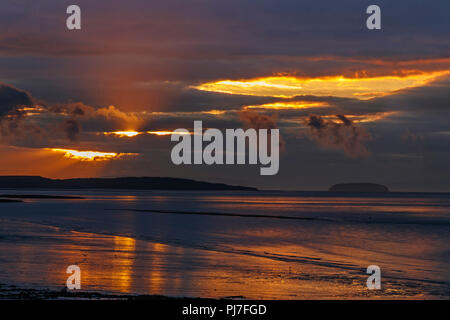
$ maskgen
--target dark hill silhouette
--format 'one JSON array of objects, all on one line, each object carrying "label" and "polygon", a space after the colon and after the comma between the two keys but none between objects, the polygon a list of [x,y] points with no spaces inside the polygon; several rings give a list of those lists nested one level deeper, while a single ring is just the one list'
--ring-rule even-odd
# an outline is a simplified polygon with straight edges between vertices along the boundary
[{"label": "dark hill silhouette", "polygon": [[331,192],[349,192],[353,193],[358,192],[389,192],[389,190],[386,186],[378,184],[372,183],[343,183],[341,184],[337,184],[332,186],[328,191]]},{"label": "dark hill silhouette", "polygon": [[233,186],[220,183],[213,183],[198,181],[187,179],[159,177],[131,177],[109,178],[90,178],[68,179],[51,179],[38,176],[0,176],[0,188],[3,189],[57,189],[128,189],[151,190],[230,190],[257,191],[257,188],[238,186]]}]

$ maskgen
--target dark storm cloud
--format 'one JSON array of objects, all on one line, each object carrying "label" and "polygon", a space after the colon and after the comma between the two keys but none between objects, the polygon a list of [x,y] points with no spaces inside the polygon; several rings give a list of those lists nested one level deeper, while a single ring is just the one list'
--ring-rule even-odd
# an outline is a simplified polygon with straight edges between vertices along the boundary
[{"label": "dark storm cloud", "polygon": [[[209,179],[213,174],[218,181],[245,184],[249,180],[248,171],[232,167],[219,172],[203,168],[169,167],[169,138],[142,134],[130,139],[101,135],[104,131],[127,130],[163,130],[181,128],[192,129],[193,120],[204,120],[204,127],[231,128],[254,125],[275,126],[280,129],[289,146],[289,156],[283,159],[280,175],[263,179],[256,175],[255,185],[276,188],[324,188],[334,183],[356,179],[385,183],[403,188],[413,181],[416,189],[422,189],[421,181],[428,181],[434,188],[449,190],[446,163],[450,163],[449,144],[449,81],[445,79],[416,88],[402,90],[391,95],[367,100],[330,97],[300,96],[290,99],[236,95],[198,91],[189,88],[205,81],[251,78],[282,74],[310,77],[332,75],[358,76],[403,75],[415,71],[449,70],[450,44],[450,2],[446,0],[376,1],[382,10],[382,31],[370,31],[365,28],[365,10],[373,1],[329,0],[309,1],[287,0],[148,1],[96,0],[77,0],[82,9],[82,31],[70,32],[65,29],[66,8],[72,0],[4,1],[0,15],[0,59],[1,81],[13,83],[24,91],[9,87],[0,108],[0,116],[11,115],[1,128],[21,137],[9,142],[13,145],[46,147],[74,145],[78,147],[141,153],[147,156],[125,167],[112,163],[111,175],[129,174],[148,175],[149,168],[168,175],[181,176],[194,172],[191,177]],[[311,109],[277,109],[277,119],[273,118],[273,110],[259,110],[243,114],[241,108],[281,101],[322,101],[328,106]],[[46,103],[40,115],[28,116],[16,112],[18,105],[31,105],[27,91]],[[359,123],[350,116],[374,116],[387,112],[397,112],[379,120]],[[210,110],[225,111],[215,115],[202,113]],[[345,157],[350,155],[370,154],[365,158]],[[287,135],[286,130],[302,134]],[[160,163],[151,162],[162,156]]]},{"label": "dark storm cloud", "polygon": [[257,112],[253,111],[240,111],[239,116],[240,120],[244,123],[245,127],[249,128],[253,128],[257,130],[262,129],[273,129],[277,128],[277,121],[278,117],[276,113],[269,114],[269,115],[265,114],[261,114]]},{"label": "dark storm cloud", "polygon": [[[15,135],[21,131],[20,126],[25,113],[21,110],[25,107],[30,107],[33,102],[31,96],[26,92],[6,84],[0,83],[0,137],[3,141],[11,135]],[[25,127],[25,129],[35,131],[34,126],[30,125]]]},{"label": "dark storm cloud", "polygon": [[[263,0],[256,2],[248,0],[209,1],[205,0],[195,1],[174,0],[152,1],[129,0],[126,7],[120,0],[97,1],[79,0],[77,3],[85,14],[84,30],[69,37],[65,28],[65,10],[71,1],[42,0],[37,3],[31,0],[3,4],[2,21],[20,32],[21,38],[8,34],[3,35],[2,49],[8,51],[48,54],[115,54],[119,53],[150,54],[159,56],[195,59],[213,58],[217,59],[259,55],[313,55],[330,53],[353,56],[358,52],[373,56],[386,55],[399,49],[398,37],[409,37],[413,34],[423,35],[432,34],[435,40],[428,39],[428,44],[436,44],[449,36],[449,22],[446,14],[450,9],[448,1],[441,0],[428,2],[425,6],[421,0],[395,1],[380,0],[377,4],[382,8],[384,28],[390,32],[389,38],[381,34],[371,34],[365,27],[366,9],[371,1],[343,1],[323,0],[316,2],[289,0]],[[402,42],[404,53],[411,51],[416,54],[432,50],[419,43]],[[43,32],[35,35],[32,25],[38,25]],[[378,44],[387,41],[381,52]],[[356,41],[360,44],[356,47],[349,46]],[[150,41],[141,42],[143,36]],[[17,19],[9,19],[14,13]],[[449,49],[444,43],[440,46]]]},{"label": "dark storm cloud", "polygon": [[432,115],[445,114],[450,113],[450,97],[449,93],[450,83],[450,76],[445,76],[424,86],[420,87],[406,89],[399,91],[395,94],[390,96],[374,99],[372,103],[386,109],[389,108],[406,111]]},{"label": "dark storm cloud", "polygon": [[[349,126],[349,119],[344,116],[376,116],[385,112],[398,112],[398,114],[390,115],[376,123],[368,123],[367,126],[383,128],[384,123],[398,123],[399,130],[406,131],[404,127],[410,125],[410,130],[416,129],[421,126],[429,130],[439,128],[444,131],[448,127],[445,120],[438,118],[432,120],[436,113],[447,111],[446,107],[449,103],[447,95],[448,79],[442,79],[423,87],[404,90],[390,96],[368,100],[360,100],[348,98],[304,96],[299,96],[289,99],[235,95],[217,93],[201,92],[193,89],[183,90],[183,95],[172,101],[171,108],[162,112],[151,113],[125,112],[116,107],[93,107],[82,103],[54,104],[45,105],[46,111],[41,117],[36,118],[35,122],[41,122],[42,126],[53,123],[61,123],[64,129],[65,135],[73,141],[80,132],[101,133],[106,131],[135,130],[163,130],[181,128],[190,128],[194,120],[204,120],[206,126],[222,128],[233,127],[261,127],[260,123],[265,123],[264,127],[272,128],[277,127],[281,129],[292,127],[303,127],[310,114],[323,117],[341,115],[340,122]],[[326,106],[313,108],[272,110],[258,109],[254,111],[241,109],[245,106],[250,105],[256,106],[279,101],[286,103],[299,101],[312,102],[325,102]],[[429,121],[442,124],[438,126],[431,126]],[[214,114],[203,113],[214,110],[220,113]],[[419,118],[414,114],[425,114]]]},{"label": "dark storm cloud", "polygon": [[[158,82],[163,88],[166,81],[180,81],[186,85],[218,79],[233,79],[257,77],[283,73],[314,76],[334,74],[352,75],[363,70],[369,74],[391,74],[393,69],[400,73],[406,68],[402,63],[416,59],[450,57],[450,23],[446,14],[450,9],[450,2],[443,0],[424,3],[420,0],[394,1],[379,0],[377,4],[382,8],[383,29],[379,32],[368,31],[365,26],[366,10],[371,1],[345,1],[323,0],[317,2],[289,0],[268,0],[186,1],[182,0],[152,1],[131,0],[125,5],[120,0],[98,1],[78,0],[77,4],[82,8],[82,31],[70,32],[65,29],[65,10],[71,1],[40,0],[42,1],[10,1],[2,5],[0,18],[0,46],[5,74],[38,97],[43,99],[80,100],[92,105],[114,104],[122,108],[172,108],[180,95],[184,99],[184,93],[178,90],[155,90],[151,92],[139,83]],[[413,63],[406,67],[412,69],[441,69],[443,62],[423,65]],[[119,93],[113,97],[106,95],[112,79],[119,79],[113,90]],[[139,100],[127,104],[126,96],[141,96]],[[30,68],[40,81],[29,74]]]},{"label": "dark storm cloud", "polygon": [[342,149],[348,156],[355,157],[364,156],[368,154],[367,150],[364,144],[372,138],[370,134],[363,127],[353,123],[351,120],[342,115],[337,115],[336,117],[339,121],[326,120],[319,116],[315,115],[310,115],[305,124],[310,128],[310,137],[319,143],[322,147],[336,149]]},{"label": "dark storm cloud", "polygon": [[41,146],[45,145],[50,146],[55,143],[61,143],[65,140],[72,141],[77,141],[81,131],[81,124],[84,123],[88,129],[98,132],[102,129],[109,129],[116,130],[131,123],[139,121],[137,116],[123,112],[113,106],[101,108],[95,108],[79,102],[75,103],[59,104],[49,104],[43,101],[39,101],[31,96],[29,93],[9,85],[0,83],[0,134],[2,142],[12,145],[29,146]]},{"label": "dark storm cloud", "polygon": [[80,126],[78,122],[76,120],[72,119],[68,119],[63,122],[63,127],[67,137],[69,140],[73,141],[77,140],[78,135],[80,131]]},{"label": "dark storm cloud", "polygon": [[241,95],[236,95],[223,93],[205,92],[193,89],[174,88],[166,95],[173,97],[166,100],[163,106],[159,108],[157,106],[151,111],[184,111],[188,112],[197,111],[206,111],[214,109],[219,110],[230,110],[239,109],[247,105],[258,105],[277,101],[279,99],[271,97],[264,97]]},{"label": "dark storm cloud", "polygon": [[21,107],[27,107],[32,105],[32,99],[30,95],[26,92],[13,87],[9,85],[0,83],[0,118],[8,114],[20,112],[17,110]]}]

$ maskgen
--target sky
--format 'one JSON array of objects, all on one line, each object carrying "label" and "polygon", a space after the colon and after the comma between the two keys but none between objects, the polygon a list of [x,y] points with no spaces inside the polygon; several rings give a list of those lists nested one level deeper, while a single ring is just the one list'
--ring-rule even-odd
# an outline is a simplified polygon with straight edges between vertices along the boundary
[{"label": "sky", "polygon": [[[0,175],[37,175],[54,178],[135,176],[169,176],[282,190],[325,190],[335,183],[350,182],[371,182],[384,184],[394,191],[450,191],[450,18],[450,2],[446,0],[425,1],[305,0],[167,0],[163,1],[133,0],[70,0],[18,0],[1,3],[0,12]],[[169,155],[174,144],[168,133],[178,128],[192,130],[194,120],[202,120],[204,128],[279,128],[281,137],[280,168],[276,176],[260,176],[259,165],[174,165]],[[82,30],[69,31],[66,27],[66,8],[73,3],[81,7]],[[375,3],[381,8],[381,30],[368,30],[366,8]]]}]

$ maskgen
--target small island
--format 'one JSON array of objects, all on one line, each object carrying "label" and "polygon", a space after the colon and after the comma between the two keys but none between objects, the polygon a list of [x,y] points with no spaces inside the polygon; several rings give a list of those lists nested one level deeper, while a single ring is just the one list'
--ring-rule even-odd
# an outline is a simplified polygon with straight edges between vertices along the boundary
[{"label": "small island", "polygon": [[389,192],[389,188],[383,185],[372,183],[343,183],[341,184],[336,184],[329,188],[328,192],[342,192],[355,193],[359,192],[364,193],[382,193]]}]

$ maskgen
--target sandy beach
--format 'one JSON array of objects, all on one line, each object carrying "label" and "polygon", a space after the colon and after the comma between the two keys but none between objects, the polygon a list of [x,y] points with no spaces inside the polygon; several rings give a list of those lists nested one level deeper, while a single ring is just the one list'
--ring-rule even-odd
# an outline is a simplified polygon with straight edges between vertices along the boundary
[{"label": "sandy beach", "polygon": [[[110,295],[138,295],[199,298],[292,299],[449,299],[450,293],[448,243],[450,222],[449,197],[424,196],[420,199],[400,197],[345,198],[304,196],[295,193],[137,192],[120,193],[78,191],[54,193],[60,195],[83,196],[84,199],[50,199],[29,197],[22,203],[3,203],[0,215],[0,291],[4,298],[16,298],[18,288],[23,292],[56,295],[64,291],[67,265],[79,265],[82,273],[82,292]],[[373,264],[379,265],[382,271],[382,290],[368,291],[366,267]]]}]

